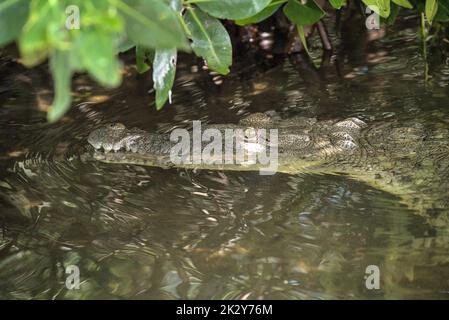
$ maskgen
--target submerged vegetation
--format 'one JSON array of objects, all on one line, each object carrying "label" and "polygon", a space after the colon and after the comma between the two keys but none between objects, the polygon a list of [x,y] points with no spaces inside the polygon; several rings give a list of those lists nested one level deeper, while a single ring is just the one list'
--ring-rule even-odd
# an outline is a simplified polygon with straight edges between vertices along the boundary
[{"label": "submerged vegetation", "polygon": [[[33,67],[49,59],[49,66],[54,80],[55,96],[47,116],[49,121],[57,121],[71,106],[70,92],[72,75],[76,72],[86,72],[104,86],[118,86],[121,81],[121,64],[117,54],[131,49],[135,50],[137,70],[141,73],[148,72],[151,68],[155,92],[155,105],[160,110],[171,97],[171,91],[175,76],[177,55],[178,51],[190,52],[203,59],[209,69],[223,75],[227,74],[232,63],[232,41],[224,24],[243,26],[259,23],[275,15],[284,15],[289,23],[290,32],[294,32],[298,42],[307,51],[307,39],[311,34],[310,27],[321,22],[324,16],[334,10],[341,11],[349,4],[349,0],[251,0],[104,0],[90,1],[76,0],[50,1],[34,0],[5,0],[0,3],[0,47],[15,42],[19,48],[21,61],[25,66]],[[426,55],[426,43],[437,35],[446,42],[445,25],[449,20],[449,0],[363,0],[354,2],[364,13],[375,12],[373,20],[366,20],[378,28],[378,24],[393,24],[400,10],[414,10],[420,17],[419,25]],[[323,43],[323,49],[331,49]]]}]

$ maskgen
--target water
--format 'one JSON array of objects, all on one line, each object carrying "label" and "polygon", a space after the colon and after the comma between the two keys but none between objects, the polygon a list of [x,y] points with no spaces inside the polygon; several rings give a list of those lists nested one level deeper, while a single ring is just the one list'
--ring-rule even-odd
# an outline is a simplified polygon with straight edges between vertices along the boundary
[{"label": "water", "polygon": [[[409,118],[446,123],[449,129],[447,86],[449,68],[441,62],[431,66],[432,82],[425,83],[416,30],[404,27],[378,41],[365,45],[362,41],[350,42],[338,59],[314,72],[299,61],[276,55],[267,63],[251,52],[219,86],[213,85],[210,78],[190,56],[181,57],[171,105],[158,112],[154,108],[149,75],[139,76],[128,66],[123,85],[117,89],[103,89],[82,75],[75,76],[73,88],[75,107],[57,124],[46,124],[44,111],[52,94],[46,65],[30,72],[7,60],[1,61],[2,77],[0,83],[0,298],[40,298],[229,299],[316,299],[449,298],[449,237],[446,228],[428,225],[424,218],[400,203],[398,198],[343,176],[277,174],[269,177],[249,172],[192,171],[105,164],[81,159],[89,132],[102,124],[117,121],[151,131],[187,126],[194,120],[216,123],[235,122],[247,114],[273,110],[285,117],[300,115],[331,119],[355,116],[366,121]],[[365,287],[365,268],[376,264],[380,270],[380,290],[370,290]],[[75,264],[80,269],[81,289],[67,290],[65,267]],[[315,47],[314,60],[319,65],[319,51]]]}]

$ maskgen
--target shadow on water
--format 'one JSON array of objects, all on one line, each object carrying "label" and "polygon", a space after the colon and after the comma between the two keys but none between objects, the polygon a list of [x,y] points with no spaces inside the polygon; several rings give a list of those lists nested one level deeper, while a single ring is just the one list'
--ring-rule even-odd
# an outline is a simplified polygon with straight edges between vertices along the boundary
[{"label": "shadow on water", "polygon": [[[9,60],[1,61],[0,106],[1,149],[0,160],[0,298],[224,298],[228,299],[419,298],[448,298],[449,236],[446,229],[429,226],[423,218],[399,203],[397,198],[342,176],[318,175],[287,175],[261,176],[256,173],[192,171],[97,163],[79,157],[85,150],[87,133],[102,124],[117,121],[151,131],[167,131],[175,127],[186,127],[194,120],[216,123],[233,123],[251,112],[275,111],[283,117],[299,115],[327,118],[359,117],[368,121],[415,116],[424,121],[447,119],[447,66],[440,66],[433,74],[433,88],[425,87],[415,30],[405,28],[372,44],[365,43],[332,57],[324,64],[309,64],[299,56],[289,58],[273,54],[273,63],[263,67],[251,59],[235,67],[231,75],[215,86],[210,75],[188,56],[181,57],[172,103],[159,112],[154,111],[149,75],[137,76],[131,67],[127,67],[122,86],[114,90],[101,88],[82,75],[75,76],[73,92],[76,105],[59,124],[46,124],[44,112],[51,96],[51,84],[45,69],[25,70]],[[368,290],[365,285],[365,268],[376,264],[381,270],[380,290]],[[81,290],[66,290],[65,267],[77,264],[81,277]]]}]

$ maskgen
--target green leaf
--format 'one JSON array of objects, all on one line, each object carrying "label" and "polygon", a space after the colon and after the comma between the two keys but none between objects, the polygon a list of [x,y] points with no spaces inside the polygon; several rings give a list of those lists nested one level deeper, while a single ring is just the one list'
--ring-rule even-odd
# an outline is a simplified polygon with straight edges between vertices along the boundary
[{"label": "green leaf", "polygon": [[245,25],[258,23],[266,19],[275,13],[281,5],[278,0],[273,0],[273,2],[271,3],[261,11],[258,13],[250,17],[244,19],[236,20],[235,22],[236,24],[241,26]]},{"label": "green leaf", "polygon": [[438,12],[440,9],[447,13],[449,13],[449,0],[439,0],[438,3]]},{"label": "green leaf", "polygon": [[145,48],[137,44],[136,49],[136,66],[137,70],[139,73],[143,73],[149,70],[151,67],[147,62],[147,61],[151,61],[154,59],[150,59],[150,57],[154,57],[154,51]]},{"label": "green leaf", "polygon": [[23,63],[28,66],[33,66],[41,62],[45,59],[50,48],[58,46],[64,39],[65,34],[67,30],[64,28],[65,24],[65,19],[64,10],[59,6],[59,2],[35,1],[31,2],[30,11],[32,13],[24,26],[19,39],[19,46]]},{"label": "green leaf", "polygon": [[313,24],[319,21],[326,13],[318,6],[314,0],[309,0],[305,5],[301,3],[297,0],[289,0],[287,4],[283,10],[288,19],[297,25],[304,26]]},{"label": "green leaf", "polygon": [[405,8],[410,9],[414,8],[413,7],[413,5],[408,1],[410,0],[393,0],[391,1],[398,5]]},{"label": "green leaf", "polygon": [[263,10],[272,0],[210,0],[208,1],[200,1],[195,4],[198,6],[204,11],[215,17],[223,19],[230,19],[235,20],[244,19],[252,16]]},{"label": "green leaf", "polygon": [[449,17],[448,13],[444,8],[443,10],[440,2],[438,8],[438,9],[436,14],[434,18],[434,21],[441,22],[447,22],[449,21]]},{"label": "green leaf", "polygon": [[389,14],[388,18],[382,18],[387,25],[393,25],[398,15],[400,7],[394,3],[391,3],[390,12],[390,16]]},{"label": "green leaf", "polygon": [[438,4],[437,0],[426,0],[425,7],[425,14],[429,24],[432,24],[432,22],[437,12],[438,8]]},{"label": "green leaf", "polygon": [[128,39],[127,38],[121,39],[119,38],[117,42],[118,42],[116,50],[116,53],[122,53],[127,51],[136,46],[135,45],[135,44]]},{"label": "green leaf", "polygon": [[50,60],[50,69],[53,77],[55,94],[53,102],[47,114],[47,118],[49,122],[54,122],[60,119],[70,107],[71,99],[70,93],[71,87],[72,70],[70,66],[70,57],[68,51],[55,50],[52,54]]},{"label": "green leaf", "polygon": [[77,64],[73,66],[77,69],[85,69],[101,84],[113,87],[119,85],[121,81],[120,64],[116,55],[116,50],[114,46],[114,40],[111,34],[97,28],[89,29],[81,29],[74,47],[79,61],[73,59],[72,62]]},{"label": "green leaf", "polygon": [[29,1],[25,0],[6,0],[0,4],[0,46],[4,45],[15,39],[20,33],[28,17],[29,9]]},{"label": "green leaf", "polygon": [[191,8],[185,15],[186,24],[192,35],[192,48],[196,55],[205,58],[209,68],[222,74],[227,74],[229,71],[229,67],[232,63],[232,47],[230,38],[226,30],[218,19],[210,16],[200,10]]},{"label": "green leaf", "polygon": [[449,0],[439,0],[438,3],[438,8],[444,10],[444,12],[449,13]]},{"label": "green leaf", "polygon": [[166,4],[158,0],[130,0],[126,1],[120,0],[112,0],[117,7],[124,18],[126,23],[126,31],[129,38],[137,44],[140,44],[148,48],[152,48],[167,49],[175,47],[183,49],[188,49],[188,45],[183,31],[175,12]]},{"label": "green leaf", "polygon": [[438,3],[438,9],[434,19],[436,21],[442,22],[446,22],[449,21],[449,0],[440,0]]},{"label": "green leaf", "polygon": [[181,12],[183,8],[181,0],[164,0],[165,3],[170,6],[170,8],[176,12],[177,13]]},{"label": "green leaf", "polygon": [[154,87],[156,94],[156,106],[157,110],[160,110],[169,98],[171,104],[171,88],[172,88],[175,76],[177,54],[176,49],[166,49],[164,50],[156,50],[154,59],[153,64],[153,77]]},{"label": "green leaf", "polygon": [[308,55],[310,56],[310,53],[308,47],[307,42],[304,31],[304,27],[299,25],[297,25],[297,31],[301,42],[304,47],[305,50]]},{"label": "green leaf", "polygon": [[376,13],[380,16],[384,18],[387,18],[390,14],[390,0],[362,0],[368,7],[370,9]]},{"label": "green leaf", "polygon": [[346,0],[329,0],[330,4],[336,9],[340,9],[342,6],[346,5]]}]

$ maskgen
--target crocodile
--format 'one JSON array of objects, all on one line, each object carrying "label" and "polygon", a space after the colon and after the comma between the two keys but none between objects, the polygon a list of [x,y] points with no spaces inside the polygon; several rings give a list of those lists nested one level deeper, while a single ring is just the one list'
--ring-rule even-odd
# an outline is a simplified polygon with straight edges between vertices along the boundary
[{"label": "crocodile", "polygon": [[[208,128],[218,129],[222,134],[223,143],[226,145],[224,129],[244,129],[243,140],[250,143],[242,143],[245,154],[276,153],[277,163],[276,172],[291,174],[305,173],[346,175],[350,178],[360,180],[376,188],[397,195],[401,202],[413,209],[432,217],[434,225],[448,225],[446,212],[449,207],[449,132],[447,128],[437,123],[430,125],[420,123],[413,119],[399,121],[394,119],[389,119],[368,124],[355,117],[339,120],[318,120],[314,118],[295,117],[288,119],[266,114],[256,113],[242,119],[236,124],[208,125],[201,129],[203,133]],[[150,133],[138,128],[128,128],[119,122],[98,128],[89,134],[88,141],[94,149],[94,158],[102,162],[166,167],[176,167],[202,169],[253,171],[261,169],[262,164],[257,162],[231,163],[208,161],[194,163],[192,156],[182,163],[171,161],[170,152],[179,140],[173,139],[172,132],[164,133]],[[270,130],[277,129],[276,139],[258,133],[260,129]],[[216,154],[211,154],[209,160],[217,160]],[[262,139],[251,140],[255,136]]]}]

